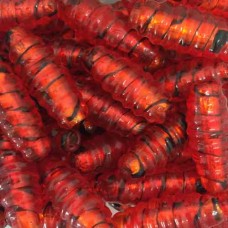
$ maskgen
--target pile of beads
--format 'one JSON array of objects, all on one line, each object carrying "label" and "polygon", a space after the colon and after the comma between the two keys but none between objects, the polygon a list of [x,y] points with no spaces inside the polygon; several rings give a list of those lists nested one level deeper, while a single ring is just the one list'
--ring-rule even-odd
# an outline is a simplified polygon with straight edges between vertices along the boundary
[{"label": "pile of beads", "polygon": [[223,228],[228,227],[228,11],[228,0],[119,0],[108,4],[98,0],[0,0],[0,227],[25,228],[170,228],[210,227]]}]

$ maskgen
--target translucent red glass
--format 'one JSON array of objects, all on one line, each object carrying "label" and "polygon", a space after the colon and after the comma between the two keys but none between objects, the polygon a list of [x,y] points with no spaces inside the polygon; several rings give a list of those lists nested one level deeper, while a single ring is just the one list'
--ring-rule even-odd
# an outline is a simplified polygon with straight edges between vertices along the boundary
[{"label": "translucent red glass", "polygon": [[133,27],[137,29],[142,35],[148,37],[152,43],[160,44],[165,48],[172,50],[175,50],[179,53],[186,53],[195,56],[202,56],[208,58],[218,58],[224,61],[228,61],[228,44],[227,39],[228,27],[227,20],[222,18],[217,18],[208,14],[203,14],[196,10],[179,6],[175,7],[168,3],[158,4],[157,1],[136,2],[130,9],[130,14],[129,19]]},{"label": "translucent red glass", "polygon": [[119,174],[111,173],[105,174],[98,176],[95,187],[98,192],[106,201],[126,203],[136,203],[142,201],[146,201],[152,198],[157,198],[166,195],[174,195],[182,193],[186,193],[185,194],[193,192],[205,193],[205,189],[201,185],[199,177],[195,171],[186,171],[188,172],[170,173],[168,172],[159,174],[151,175],[144,177],[136,179],[132,178],[125,178]]},{"label": "translucent red glass", "polygon": [[51,52],[45,45],[41,39],[29,32],[27,32],[21,28],[17,27],[10,30],[8,34],[8,40],[10,48],[9,57],[15,67],[16,72],[20,75],[32,95],[38,100],[39,104],[45,108],[49,113],[53,117],[57,120],[58,124],[70,129],[84,119],[85,115],[85,107],[80,101],[80,96],[76,88],[68,76],[66,72],[61,69],[57,64],[55,64],[51,56]]},{"label": "translucent red glass", "polygon": [[40,164],[40,168],[43,178],[43,183],[47,196],[52,203],[54,210],[60,210],[60,215],[63,220],[70,224],[70,227],[98,227],[100,226],[106,228],[113,227],[108,222],[110,214],[109,210],[105,206],[103,201],[96,194],[91,192],[89,187],[83,179],[83,177],[76,173],[74,169],[70,168],[68,164],[58,159],[59,158],[49,157]]},{"label": "translucent red glass", "polygon": [[1,203],[5,210],[5,214],[7,223],[16,228],[39,228],[40,226],[39,214],[41,211],[43,204],[43,198],[41,186],[39,184],[39,174],[37,170],[36,164],[28,163],[22,159],[22,157],[10,147],[9,141],[5,137],[1,135],[0,139],[2,143],[1,142],[0,149],[0,177],[1,181],[0,186],[0,197]]},{"label": "translucent red glass", "polygon": [[138,134],[143,131],[147,123],[143,118],[133,115],[131,111],[123,107],[120,102],[113,100],[110,94],[109,94],[104,91],[97,85],[91,80],[79,79],[76,78],[77,87],[81,94],[83,102],[85,103],[90,111],[87,116],[87,119],[93,124],[97,126],[102,127],[107,130],[121,135],[126,136],[133,134],[134,135]]},{"label": "translucent red glass", "polygon": [[1,26],[0,27],[0,31],[6,31],[13,27],[17,26],[18,25],[28,28],[33,28],[40,24],[48,23],[54,14],[55,15],[57,12],[57,5],[55,0],[38,0],[40,1],[34,0],[1,0],[0,3],[0,22]]},{"label": "translucent red glass", "polygon": [[204,84],[195,85],[192,89],[187,102],[187,118],[188,128],[187,130],[189,138],[189,150],[193,150],[193,158],[196,164],[197,171],[201,178],[203,186],[210,192],[217,192],[226,190],[228,187],[228,157],[227,151],[228,145],[227,138],[228,116],[227,101],[223,93],[221,84],[214,82],[202,83]]},{"label": "translucent red glass", "polygon": [[82,39],[90,42],[91,44],[96,45],[101,44],[110,47],[119,52],[125,53],[129,57],[141,64],[144,65],[144,69],[147,70],[152,71],[161,67],[164,66],[165,54],[162,48],[158,46],[152,45],[147,38],[140,36],[137,32],[127,25],[126,21],[121,19],[121,18],[110,5],[106,4],[107,5],[102,4],[97,0],[84,0],[78,1],[75,5],[75,1],[62,0],[59,5],[58,10],[59,17],[69,25],[73,29],[77,31],[77,35],[81,35]]},{"label": "translucent red glass", "polygon": [[199,61],[192,60],[194,61],[185,61],[180,64],[174,65],[158,71],[152,76],[157,79],[160,83],[160,87],[164,92],[167,97],[177,98],[182,100],[185,99],[188,94],[191,87],[194,83],[198,83],[205,82],[213,80],[218,81],[224,80],[228,78],[228,64],[223,62],[217,63],[207,61],[197,60]]},{"label": "translucent red glass", "polygon": [[228,17],[228,1],[226,0],[167,0],[170,2],[174,4],[182,4],[189,7],[196,8],[201,11],[203,12],[207,12],[212,14],[224,17]]},{"label": "translucent red glass", "polygon": [[127,153],[123,154],[119,161],[119,169],[125,172],[130,174],[135,177],[139,177],[149,172],[155,171],[158,168],[162,167],[166,165],[169,159],[179,155],[180,150],[186,140],[186,124],[183,116],[178,114],[170,116],[164,124],[149,125],[145,131],[141,135],[137,136],[135,143],[129,149]]},{"label": "translucent red glass", "polygon": [[227,197],[227,193],[221,196],[217,197],[210,196],[192,195],[177,196],[176,199],[166,200],[160,199],[162,200],[154,202],[153,199],[146,203],[139,203],[136,207],[128,209],[122,212],[115,214],[112,220],[116,228],[148,227],[168,227],[172,228],[179,227],[184,227],[188,228],[195,227],[210,227],[222,224],[222,223],[227,217],[227,204],[228,206]]},{"label": "translucent red glass", "polygon": [[14,75],[9,65],[3,62],[0,62],[0,84],[5,86],[0,86],[0,119],[1,117],[0,125],[0,129],[4,134],[10,141],[14,147],[14,149],[20,151],[25,159],[31,161],[40,159],[44,157],[49,153],[51,148],[51,144],[50,139],[45,131],[40,115],[33,101],[26,90],[23,86],[21,81],[18,76]]},{"label": "translucent red glass", "polygon": [[84,173],[87,173],[104,170],[110,170],[114,168],[116,168],[117,162],[121,155],[126,151],[129,144],[129,140],[112,134],[104,134],[102,135],[93,137],[92,139],[86,140],[83,142],[82,147],[83,145],[83,150],[76,154],[75,157],[75,167]]},{"label": "translucent red glass", "polygon": [[144,74],[136,68],[128,64],[122,59],[117,58],[106,51],[99,47],[95,47],[87,50],[87,53],[84,55],[83,60],[85,63],[87,69],[90,73],[94,80],[98,82],[104,90],[112,94],[112,97],[116,100],[120,101],[125,108],[129,108],[137,116],[141,116],[148,120],[147,121],[152,123],[155,122],[161,123],[165,121],[166,113],[170,106],[168,99],[160,93],[159,88],[156,87],[157,85],[148,80]]}]

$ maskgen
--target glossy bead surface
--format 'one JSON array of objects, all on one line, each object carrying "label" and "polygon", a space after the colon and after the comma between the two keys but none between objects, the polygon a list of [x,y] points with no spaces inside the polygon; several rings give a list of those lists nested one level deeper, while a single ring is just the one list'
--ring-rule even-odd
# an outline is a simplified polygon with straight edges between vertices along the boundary
[{"label": "glossy bead surface", "polygon": [[[84,119],[85,115],[85,107],[80,101],[80,96],[76,88],[71,81],[68,74],[63,71],[53,60],[51,56],[51,52],[45,45],[41,39],[31,33],[21,28],[17,27],[10,30],[8,38],[10,52],[9,55],[10,59],[14,65],[15,70],[19,74],[29,90],[32,96],[36,98],[41,106],[42,106],[48,111],[50,115],[56,119],[58,124],[70,129]],[[49,74],[49,78],[45,76]]]}]

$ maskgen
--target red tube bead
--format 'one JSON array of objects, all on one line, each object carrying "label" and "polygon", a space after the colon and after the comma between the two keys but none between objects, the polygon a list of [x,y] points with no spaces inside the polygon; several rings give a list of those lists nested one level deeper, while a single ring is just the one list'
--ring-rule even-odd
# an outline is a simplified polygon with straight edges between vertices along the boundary
[{"label": "red tube bead", "polygon": [[204,193],[205,191],[200,182],[200,178],[195,171],[187,171],[189,172],[173,173],[168,172],[159,174],[151,175],[137,179],[125,178],[120,175],[113,173],[104,174],[99,176],[96,182],[95,186],[96,190],[106,201],[126,203],[136,203],[142,201],[146,201],[151,198],[156,198],[160,197],[164,195],[176,195],[182,193],[190,193],[195,192]]},{"label": "red tube bead", "polygon": [[195,83],[205,82],[214,80],[215,81],[219,81],[224,80],[228,78],[228,64],[223,62],[217,63],[201,61],[197,61],[187,61],[180,64],[168,67],[162,70],[156,72],[153,76],[155,78],[160,82],[161,88],[164,93],[167,97],[182,99],[186,98],[192,85]]},{"label": "red tube bead", "polygon": [[61,125],[66,128],[70,128],[74,126],[84,119],[85,115],[85,107],[80,101],[80,96],[67,74],[58,66],[52,61],[51,53],[40,38],[18,27],[10,30],[8,34],[8,39],[10,50],[9,55],[10,59],[15,66],[15,70],[21,77],[33,96],[36,98],[40,105],[46,109],[52,117],[56,119],[59,125]]},{"label": "red tube bead", "polygon": [[195,195],[190,196],[186,195],[183,197],[178,196],[174,199],[167,201],[161,200],[155,203],[154,204],[153,199],[146,203],[142,203],[137,205],[136,207],[127,209],[126,211],[115,214],[113,218],[114,228],[122,228],[143,227],[147,228],[154,227],[168,227],[172,228],[179,227],[187,228],[198,227],[210,227],[214,226],[219,225],[227,218],[227,206],[228,208],[227,194],[218,197],[206,195],[205,196]]},{"label": "red tube bead", "polygon": [[118,160],[121,155],[127,150],[128,143],[129,143],[127,139],[126,138],[122,138],[112,134],[102,134],[104,135],[99,135],[92,138],[83,142],[83,151],[81,151],[75,155],[75,167],[84,173],[94,172],[95,171],[115,168]]},{"label": "red tube bead", "polygon": [[187,102],[187,118],[188,128],[187,130],[189,138],[189,149],[193,151],[193,158],[196,164],[197,171],[201,178],[203,186],[210,192],[214,192],[223,191],[228,188],[228,155],[227,150],[228,146],[227,137],[227,126],[228,112],[226,99],[222,92],[222,88],[221,84],[214,82],[209,82],[193,86]]},{"label": "red tube bead", "polygon": [[54,209],[61,211],[60,216],[66,223],[72,225],[69,227],[105,227],[103,228],[113,227],[108,222],[110,214],[108,210],[104,205],[103,201],[96,194],[92,193],[87,185],[81,176],[75,172],[75,170],[71,168],[65,163],[61,161],[57,158],[49,157],[50,158],[43,161],[40,166],[43,177],[43,184],[45,188],[47,196],[52,203]]},{"label": "red tube bead", "polygon": [[18,153],[14,152],[12,146],[11,148],[9,142],[4,136],[0,136],[1,142],[4,141],[4,144],[1,144],[0,149],[0,177],[1,181],[0,188],[0,197],[1,203],[5,210],[5,214],[7,223],[16,228],[40,228],[39,214],[41,210],[43,202],[42,201],[42,195],[41,188],[39,184],[39,175],[36,168],[35,164],[28,163],[24,161]]},{"label": "red tube bead", "polygon": [[146,173],[151,172],[158,168],[166,165],[168,160],[176,156],[179,156],[179,150],[186,140],[186,135],[185,131],[186,129],[186,125],[183,116],[179,115],[175,115],[170,118],[162,125],[157,124],[149,126],[147,128],[142,134],[137,137],[135,144],[131,149],[120,158],[119,163],[119,168],[124,172],[130,173],[134,177],[140,177]]},{"label": "red tube bead", "polygon": [[57,5],[55,0],[25,0],[21,1],[17,0],[1,0],[0,3],[0,22],[1,26],[0,27],[0,31],[6,31],[13,27],[17,26],[18,25],[28,28],[33,28],[40,24],[43,24],[48,22],[51,18],[51,17],[57,13]]},{"label": "red tube bead", "polygon": [[126,22],[119,17],[119,16],[111,6],[107,4],[106,5],[102,4],[97,0],[92,1],[90,0],[82,0],[75,4],[75,1],[61,0],[63,1],[59,1],[58,11],[59,17],[69,25],[73,29],[77,31],[82,34],[83,39],[88,41],[94,45],[101,44],[114,49],[119,52],[125,53],[129,57],[143,65],[145,70],[152,71],[161,67],[164,65],[165,56],[164,52],[162,48],[151,44],[148,39],[139,35],[135,30],[128,26]]},{"label": "red tube bead", "polygon": [[83,60],[87,68],[94,80],[98,82],[102,87],[106,91],[112,94],[112,97],[116,100],[120,101],[125,108],[131,109],[133,113],[137,116],[141,116],[145,118],[149,122],[154,123],[152,122],[162,123],[165,119],[166,113],[170,106],[170,104],[166,97],[162,95],[156,85],[149,81],[143,73],[132,66],[125,63],[123,59],[119,59],[106,52],[98,47],[88,49],[86,54],[84,55]]},{"label": "red tube bead", "polygon": [[23,86],[20,80],[17,76],[12,73],[10,66],[3,62],[0,62],[0,118],[1,116],[0,125],[0,129],[10,141],[16,150],[20,151],[25,159],[30,161],[40,159],[46,156],[49,152],[51,148],[50,139],[45,132],[43,124],[40,115],[37,110],[34,103]]},{"label": "red tube bead", "polygon": [[172,50],[175,50],[179,53],[183,53],[190,54],[194,56],[201,56],[209,58],[218,58],[224,61],[228,62],[228,42],[227,37],[228,31],[228,27],[226,19],[213,17],[212,15],[203,14],[193,9],[187,9],[182,6],[173,7],[171,3],[165,3],[159,4],[155,1],[147,0],[142,3],[140,2],[135,3],[130,10],[130,15],[129,19],[133,27],[137,29],[142,35],[148,37],[152,43],[160,44],[165,48]]},{"label": "red tube bead", "polygon": [[134,144],[127,153],[123,154],[119,161],[119,169],[123,172],[129,173],[134,177],[139,177],[149,172],[155,171],[157,167],[162,167],[166,165],[169,158],[172,158],[179,155],[179,150],[184,143],[186,139],[186,126],[185,121],[183,116],[177,114],[168,118],[168,120],[162,125],[157,124],[153,125],[149,125],[145,131],[141,135],[137,136],[136,142]]},{"label": "red tube bead", "polygon": [[[6,152],[4,156],[2,153],[0,163],[2,168],[1,169],[1,179],[4,180],[1,186],[2,190],[1,197],[1,202],[7,212],[6,213],[6,217],[7,221],[12,227],[19,228],[39,228],[39,214],[41,206],[41,193],[39,185],[39,177],[34,169],[34,165],[28,165],[18,156],[14,152],[10,153]],[[7,184],[7,182],[11,182],[11,184]]]},{"label": "red tube bead", "polygon": [[182,4],[189,7],[194,8],[203,12],[207,12],[212,14],[224,17],[228,17],[228,1],[226,0],[170,0],[168,1],[174,4]]},{"label": "red tube bead", "polygon": [[123,136],[127,136],[132,134],[134,135],[138,134],[143,131],[146,125],[146,121],[139,117],[133,115],[130,110],[124,108],[121,103],[112,99],[111,95],[102,90],[101,88],[90,80],[86,80],[81,78],[79,79],[76,78],[77,87],[82,96],[82,100],[86,105],[90,111],[87,116],[91,123],[95,125],[103,128],[109,131],[114,132]]}]

